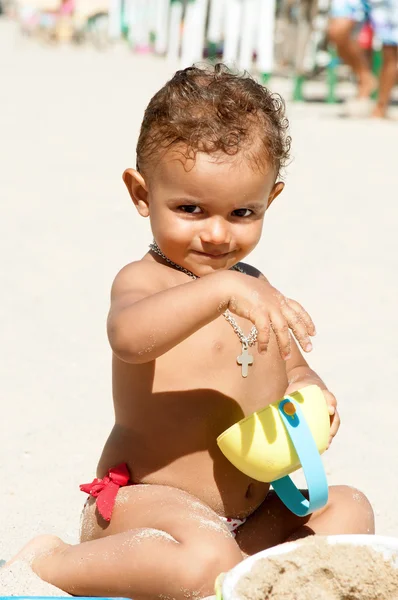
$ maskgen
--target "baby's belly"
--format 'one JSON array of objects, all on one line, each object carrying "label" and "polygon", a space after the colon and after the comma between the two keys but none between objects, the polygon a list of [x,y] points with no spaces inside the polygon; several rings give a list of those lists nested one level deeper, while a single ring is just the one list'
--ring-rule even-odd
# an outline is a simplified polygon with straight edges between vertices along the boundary
[{"label": "baby's belly", "polygon": [[162,483],[180,488],[190,493],[204,502],[220,515],[228,517],[245,517],[252,513],[262,502],[268,493],[269,485],[253,480],[239,471],[221,455],[218,460],[211,461],[207,455],[197,455],[186,460],[182,466],[176,463],[165,470],[164,477],[157,473],[145,478],[147,483]]},{"label": "baby's belly", "polygon": [[98,476],[103,477],[109,468],[123,462],[128,464],[133,482],[172,486],[183,490],[202,500],[220,515],[232,517],[242,517],[255,511],[267,494],[270,485],[254,481],[236,469],[223,455],[217,445],[217,437],[229,427],[254,411],[264,407],[282,397],[287,386],[285,362],[280,359],[275,341],[266,357],[255,354],[255,362],[246,380],[242,377],[233,348],[229,355],[195,355],[193,347],[187,346],[186,354],[195,356],[195,361],[186,361],[171,352],[155,364],[131,365],[113,358],[113,391],[117,425],[113,429],[105,446],[98,468]]},{"label": "baby's belly", "polygon": [[[116,426],[108,440],[99,463],[97,473],[97,477],[103,477],[109,468],[123,462],[127,462],[133,483],[141,483],[171,486],[186,491],[207,504],[219,515],[230,517],[244,517],[252,513],[264,500],[269,490],[269,484],[259,482],[252,479],[236,469],[222,454],[215,443],[211,443],[208,449],[177,457],[172,457],[165,448],[163,453],[159,447],[159,455],[155,452],[145,452],[145,444],[138,445],[136,440],[132,439],[126,444],[126,432],[120,432]],[[126,447],[131,450],[126,453]]]}]

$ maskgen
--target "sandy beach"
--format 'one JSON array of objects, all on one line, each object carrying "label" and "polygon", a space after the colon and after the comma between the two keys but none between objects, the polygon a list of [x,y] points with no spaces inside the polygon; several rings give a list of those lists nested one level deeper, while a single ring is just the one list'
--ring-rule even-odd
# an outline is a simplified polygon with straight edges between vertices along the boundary
[{"label": "sandy beach", "polygon": [[[2,417],[0,427],[0,559],[7,560],[28,540],[39,533],[54,533],[70,543],[78,542],[80,512],[85,498],[77,485],[93,479],[99,455],[112,424],[111,364],[105,326],[111,282],[120,267],[144,254],[151,239],[148,222],[139,218],[122,186],[121,171],[134,164],[136,140],[144,108],[149,99],[177,67],[155,57],[135,56],[118,46],[101,54],[89,48],[46,48],[19,36],[12,24],[0,20],[0,231],[1,273],[0,324],[0,392]],[[351,121],[338,118],[339,107],[312,103],[289,106],[293,143],[293,160],[286,175],[287,188],[266,216],[263,239],[251,259],[281,291],[299,300],[312,313],[318,332],[310,361],[339,399],[342,427],[325,459],[329,483],[348,483],[366,492],[375,509],[378,534],[398,536],[398,505],[395,377],[397,373],[398,283],[397,122]],[[36,578],[24,564],[0,571],[0,595],[62,595]],[[289,92],[289,81],[274,81],[271,86],[284,94]]]}]

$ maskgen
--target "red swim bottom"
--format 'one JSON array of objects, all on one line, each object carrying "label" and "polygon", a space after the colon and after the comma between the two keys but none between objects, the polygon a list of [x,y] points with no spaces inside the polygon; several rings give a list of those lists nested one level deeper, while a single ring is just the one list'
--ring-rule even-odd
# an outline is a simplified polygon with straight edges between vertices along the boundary
[{"label": "red swim bottom", "polygon": [[134,484],[130,480],[130,474],[126,463],[123,463],[113,468],[109,469],[106,476],[102,479],[95,478],[91,483],[79,485],[80,490],[96,498],[96,505],[100,514],[105,520],[110,522],[117,495],[119,488]]}]

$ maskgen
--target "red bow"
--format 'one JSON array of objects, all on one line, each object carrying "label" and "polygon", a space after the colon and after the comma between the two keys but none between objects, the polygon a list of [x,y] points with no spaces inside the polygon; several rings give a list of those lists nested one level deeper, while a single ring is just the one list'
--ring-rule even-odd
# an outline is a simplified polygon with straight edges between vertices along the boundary
[{"label": "red bow", "polygon": [[97,498],[96,504],[99,512],[106,521],[110,521],[119,488],[128,485],[130,477],[127,465],[123,463],[109,470],[106,476],[102,479],[95,478],[91,483],[80,485],[80,490],[92,496]]}]

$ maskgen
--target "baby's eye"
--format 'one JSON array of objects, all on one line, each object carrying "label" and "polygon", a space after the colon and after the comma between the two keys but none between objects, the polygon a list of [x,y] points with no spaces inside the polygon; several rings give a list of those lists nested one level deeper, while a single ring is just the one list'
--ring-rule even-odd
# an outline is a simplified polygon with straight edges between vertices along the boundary
[{"label": "baby's eye", "polygon": [[248,217],[252,215],[253,213],[253,211],[249,209],[241,208],[242,209],[237,209],[232,212],[232,215],[238,217]]},{"label": "baby's eye", "polygon": [[190,214],[198,214],[202,211],[201,210],[199,206],[191,205],[182,205],[178,207],[178,210]]}]

